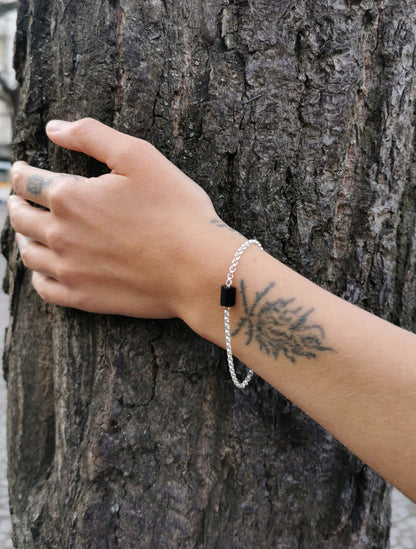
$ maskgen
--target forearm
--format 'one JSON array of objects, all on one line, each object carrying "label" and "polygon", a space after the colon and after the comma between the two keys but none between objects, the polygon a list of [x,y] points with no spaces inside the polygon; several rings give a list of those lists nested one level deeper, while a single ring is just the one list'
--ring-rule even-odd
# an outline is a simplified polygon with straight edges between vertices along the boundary
[{"label": "forearm", "polygon": [[[416,438],[414,434],[416,426],[416,367],[412,358],[416,356],[416,336],[376,317],[332,295],[294,272],[256,247],[250,247],[241,258],[235,277],[237,292],[236,306],[231,309],[232,342],[234,355],[311,416],[369,465],[413,499],[416,499]],[[229,264],[239,243],[228,236],[216,241],[217,259],[204,266],[205,278],[200,280],[201,301],[185,319],[200,335],[224,347],[223,309],[219,305],[219,287],[224,283]],[[267,292],[260,298],[256,297],[256,292]],[[288,320],[283,329],[282,317]]]}]

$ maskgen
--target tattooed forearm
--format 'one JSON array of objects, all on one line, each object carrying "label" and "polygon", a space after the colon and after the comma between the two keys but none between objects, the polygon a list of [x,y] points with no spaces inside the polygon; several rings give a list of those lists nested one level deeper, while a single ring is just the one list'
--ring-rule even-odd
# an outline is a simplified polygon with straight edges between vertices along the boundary
[{"label": "tattooed forearm", "polygon": [[38,174],[34,174],[30,176],[29,175],[26,185],[27,190],[34,195],[40,195],[42,191],[48,187],[54,180],[61,178],[65,178],[69,177],[75,180],[81,179],[81,177],[79,176],[67,174],[55,174],[52,178],[46,179],[42,176]]},{"label": "tattooed forearm", "polygon": [[295,298],[271,300],[268,295],[275,284],[271,282],[262,292],[256,292],[253,302],[249,303],[245,284],[243,279],[240,284],[240,288],[243,304],[244,314],[240,319],[236,329],[232,335],[234,336],[243,331],[247,338],[246,345],[250,345],[255,340],[262,351],[276,359],[282,354],[294,363],[298,357],[316,358],[319,353],[327,351],[335,351],[330,347],[324,344],[325,332],[321,325],[310,322],[309,318],[315,309],[306,310],[302,307],[295,304]]},{"label": "tattooed forearm", "polygon": [[217,218],[210,220],[210,223],[217,226],[219,228],[225,228],[229,230],[229,231],[236,232],[235,229],[233,229],[225,223],[219,219]]}]

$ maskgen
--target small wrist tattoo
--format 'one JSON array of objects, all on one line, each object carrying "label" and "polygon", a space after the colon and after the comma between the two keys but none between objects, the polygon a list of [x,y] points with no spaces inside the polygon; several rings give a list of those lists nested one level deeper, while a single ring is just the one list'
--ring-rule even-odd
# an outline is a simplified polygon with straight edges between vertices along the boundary
[{"label": "small wrist tattoo", "polygon": [[236,230],[232,228],[228,225],[219,219],[217,218],[213,218],[215,219],[210,220],[210,223],[218,227],[219,228],[223,228],[227,229],[232,232],[237,232]]}]

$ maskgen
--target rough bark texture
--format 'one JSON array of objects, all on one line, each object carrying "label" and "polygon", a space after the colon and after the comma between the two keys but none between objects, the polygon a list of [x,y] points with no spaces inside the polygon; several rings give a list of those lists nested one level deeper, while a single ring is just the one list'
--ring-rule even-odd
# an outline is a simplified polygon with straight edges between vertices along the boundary
[{"label": "rough bark texture", "polygon": [[[48,119],[93,116],[119,129],[149,140],[208,191],[221,217],[244,234],[259,238],[270,253],[338,295],[413,330],[416,324],[415,73],[416,19],[413,0],[182,0],[74,0],[70,1],[20,0],[15,64],[22,91],[15,135],[15,155],[41,167],[90,175],[104,170],[95,161],[51,146],[43,130]],[[298,409],[259,378],[243,392],[233,389],[226,370],[225,353],[194,335],[179,321],[160,322],[98,316],[43,305],[30,287],[29,276],[18,262],[10,233],[5,232],[2,243],[10,261],[11,324],[6,338],[5,369],[9,391],[9,479],[16,548],[305,548],[380,548],[388,546],[389,490],[385,483]]]}]

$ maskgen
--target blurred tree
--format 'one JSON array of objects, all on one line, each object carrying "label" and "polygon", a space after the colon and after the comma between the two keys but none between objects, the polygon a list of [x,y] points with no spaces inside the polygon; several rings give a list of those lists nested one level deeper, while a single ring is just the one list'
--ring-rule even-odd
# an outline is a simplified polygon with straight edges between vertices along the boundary
[{"label": "blurred tree", "polygon": [[[416,17],[413,0],[288,0],[264,2],[260,0],[143,0],[74,0],[68,3],[45,0],[20,0],[15,62],[21,94],[15,129],[15,156],[45,168],[96,176],[106,168],[83,156],[56,148],[47,141],[43,128],[49,119],[92,116],[123,131],[149,140],[208,191],[222,219],[248,236],[260,238],[269,252],[317,283],[351,301],[408,328],[415,329],[415,179],[415,77]],[[30,287],[30,274],[21,267],[10,231],[3,234],[3,248],[9,259],[10,325],[6,338],[5,369],[9,394],[9,477],[15,548],[306,548],[388,548],[389,490],[385,483],[296,407],[258,378],[243,392],[235,390],[227,374],[225,352],[195,336],[179,321],[150,321],[95,315],[44,305]]]},{"label": "blurred tree", "polygon": [[8,83],[4,77],[0,72],[0,100],[4,101],[8,106],[11,110],[13,119],[16,112],[18,103],[18,87],[11,87]]},{"label": "blurred tree", "polygon": [[[12,123],[17,109],[18,99],[18,89],[16,85],[11,85],[7,76],[7,71],[3,72],[0,72],[0,101],[6,103],[7,107],[7,116],[11,116]],[[3,22],[3,33],[6,28],[6,36],[0,36],[0,56],[2,59],[0,65],[4,66],[0,68],[5,69],[4,63],[10,64],[7,43],[8,37],[10,41],[14,31],[8,28],[8,22]],[[0,18],[1,18],[7,15],[12,11],[17,10],[17,2],[0,2]]]}]

